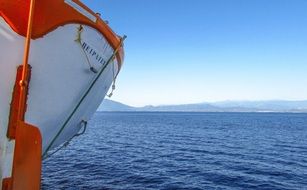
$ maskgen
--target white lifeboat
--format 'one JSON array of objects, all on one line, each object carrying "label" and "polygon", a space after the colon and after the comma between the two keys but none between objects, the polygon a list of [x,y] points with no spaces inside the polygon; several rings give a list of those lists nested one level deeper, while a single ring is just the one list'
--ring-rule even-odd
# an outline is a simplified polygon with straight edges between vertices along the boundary
[{"label": "white lifeboat", "polygon": [[[27,187],[35,189],[40,187],[36,184],[26,177],[27,171],[18,173],[20,169],[27,170],[38,163],[29,163],[37,158],[38,162],[42,157],[46,157],[51,150],[68,141],[79,132],[94,113],[104,98],[120,70],[123,60],[123,38],[117,36],[105,22],[95,13],[77,0],[26,0],[20,1],[0,0],[0,189],[18,189],[18,187]],[[25,160],[29,151],[23,146],[29,141],[33,144],[27,148],[38,145],[40,150],[35,151],[36,157],[32,158],[29,152],[29,160]],[[29,184],[19,184],[18,178],[23,178]],[[23,129],[29,129],[33,127],[34,132],[22,132]],[[41,155],[38,159],[37,152]],[[24,139],[18,142],[18,138]],[[22,166],[17,164],[23,162]]]}]

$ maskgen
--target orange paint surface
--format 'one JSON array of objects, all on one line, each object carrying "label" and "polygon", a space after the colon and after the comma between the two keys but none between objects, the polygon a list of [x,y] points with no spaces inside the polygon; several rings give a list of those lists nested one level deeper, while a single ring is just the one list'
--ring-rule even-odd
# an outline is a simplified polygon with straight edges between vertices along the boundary
[{"label": "orange paint surface", "polygon": [[[42,37],[48,33],[54,30],[58,27],[67,24],[72,23],[76,23],[90,26],[94,28],[103,34],[114,50],[118,47],[120,43],[120,37],[117,36],[105,22],[100,19],[100,17],[93,12],[79,1],[77,0],[72,0],[72,1],[97,18],[97,22],[95,23],[85,16],[77,11],[62,0],[53,0],[49,1],[43,0],[37,0],[35,8],[35,15],[33,24],[32,39],[36,39]],[[29,11],[30,4],[30,0],[0,0],[0,15],[2,16],[15,32],[23,36],[26,36]],[[123,60],[124,53],[122,48],[120,51],[118,51],[117,57],[120,67]]]},{"label": "orange paint surface", "polygon": [[[19,83],[22,77],[23,66],[19,66],[17,70],[17,72],[15,84],[14,88],[13,93],[10,110],[9,122],[7,136],[10,139],[15,139],[15,136],[18,119],[18,113],[20,102],[20,96],[21,90],[20,85]],[[31,66],[29,66],[28,73],[28,78],[26,79],[29,84],[31,73]],[[23,114],[22,119],[24,119],[24,114],[26,110],[26,103],[24,106],[24,110]],[[26,89],[25,93],[28,94],[28,89]]]},{"label": "orange paint surface", "polygon": [[13,164],[12,177],[10,181],[11,183],[7,186],[11,188],[7,190],[39,190],[41,183],[41,165],[42,159],[41,161],[42,147],[42,141],[40,132],[38,128],[25,123],[19,120],[18,125],[16,132],[16,136],[14,156]]}]

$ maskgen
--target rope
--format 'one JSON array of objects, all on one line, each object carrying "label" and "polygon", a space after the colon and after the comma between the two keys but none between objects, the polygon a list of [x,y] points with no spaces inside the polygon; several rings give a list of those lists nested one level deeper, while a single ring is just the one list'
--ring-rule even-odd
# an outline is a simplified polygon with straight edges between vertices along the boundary
[{"label": "rope", "polygon": [[80,46],[84,55],[85,55],[86,59],[87,62],[90,68],[90,70],[94,73],[98,73],[97,69],[95,69],[93,65],[91,63],[88,56],[85,51],[83,47],[82,48],[81,37],[81,33],[83,32],[83,28],[82,25],[80,25],[77,32],[78,32],[77,35],[77,39],[75,40]]},{"label": "rope", "polygon": [[112,89],[111,92],[107,95],[110,99],[112,97],[114,92],[116,88],[115,84],[116,82],[116,78],[114,68],[114,64],[112,64],[113,79]]},{"label": "rope", "polygon": [[88,95],[104,71],[107,67],[115,58],[117,53],[122,46],[123,43],[126,38],[126,36],[123,37],[123,39],[122,37],[118,46],[114,51],[111,57],[110,57],[105,65],[106,66],[103,66],[98,74],[92,82],[87,90],[75,107],[72,112],[61,127],[60,129],[47,148],[43,155],[44,158],[56,140],[60,135],[62,133],[66,126],[74,115],[82,103]]},{"label": "rope", "polygon": [[66,142],[61,145],[63,146],[61,146],[53,152],[49,154],[46,154],[43,158],[43,160],[47,159],[58,152],[59,151],[63,149],[64,148],[66,148],[75,137],[78,137],[82,135],[86,132],[88,122],[83,120],[82,119],[81,124],[83,123],[83,129],[81,133],[78,133],[76,134],[72,137]]}]

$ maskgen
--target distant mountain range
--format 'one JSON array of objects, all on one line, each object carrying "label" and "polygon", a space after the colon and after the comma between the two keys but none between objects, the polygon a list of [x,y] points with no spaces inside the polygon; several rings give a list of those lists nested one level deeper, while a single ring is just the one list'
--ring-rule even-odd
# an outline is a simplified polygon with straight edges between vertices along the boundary
[{"label": "distant mountain range", "polygon": [[164,112],[296,112],[307,113],[307,101],[285,101],[281,100],[275,101],[226,101],[210,103],[189,104],[175,105],[150,106],[138,107],[134,107],[130,106],[117,102],[107,99],[106,98],[97,111],[110,111],[108,112],[117,111],[141,111]]}]

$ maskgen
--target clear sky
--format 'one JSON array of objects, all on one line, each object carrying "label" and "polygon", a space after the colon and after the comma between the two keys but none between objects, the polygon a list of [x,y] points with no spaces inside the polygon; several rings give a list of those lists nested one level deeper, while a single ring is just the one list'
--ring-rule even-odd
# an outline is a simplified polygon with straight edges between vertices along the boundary
[{"label": "clear sky", "polygon": [[307,0],[83,0],[83,2],[96,11],[101,13],[103,18],[109,21],[111,27],[120,35],[126,34],[128,38],[125,45],[126,57],[124,65],[117,82],[117,88],[112,99],[134,106],[150,105],[208,102],[226,100],[270,100],[275,99],[298,100],[307,99]]}]

